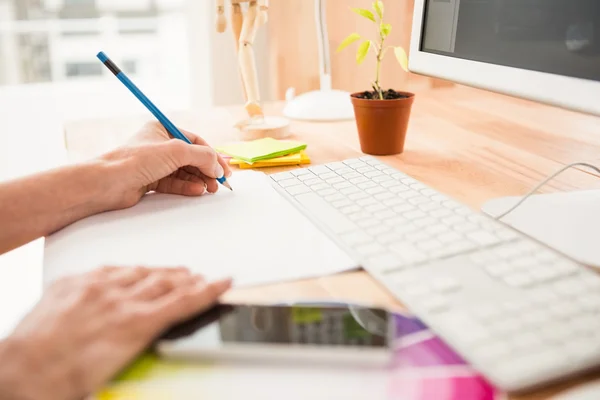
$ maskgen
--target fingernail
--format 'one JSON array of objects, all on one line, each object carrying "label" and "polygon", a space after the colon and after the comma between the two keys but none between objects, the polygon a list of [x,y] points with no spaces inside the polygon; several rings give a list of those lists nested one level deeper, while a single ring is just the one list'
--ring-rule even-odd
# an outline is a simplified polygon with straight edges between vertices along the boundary
[{"label": "fingernail", "polygon": [[216,178],[220,178],[224,176],[224,170],[222,166],[218,163],[217,162],[214,172],[215,172],[215,176]]}]

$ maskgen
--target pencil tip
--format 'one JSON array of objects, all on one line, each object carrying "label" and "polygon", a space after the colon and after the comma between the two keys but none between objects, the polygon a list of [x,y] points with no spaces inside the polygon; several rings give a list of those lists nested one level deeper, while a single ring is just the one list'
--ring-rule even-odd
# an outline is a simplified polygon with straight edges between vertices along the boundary
[{"label": "pencil tip", "polygon": [[224,183],[223,181],[223,185],[227,187],[230,191],[233,191],[232,187],[230,185],[226,180]]}]

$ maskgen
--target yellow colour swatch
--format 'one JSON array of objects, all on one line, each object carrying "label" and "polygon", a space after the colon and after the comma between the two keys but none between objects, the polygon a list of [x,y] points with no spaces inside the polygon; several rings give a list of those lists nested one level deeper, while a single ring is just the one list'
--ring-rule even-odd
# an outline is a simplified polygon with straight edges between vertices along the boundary
[{"label": "yellow colour swatch", "polygon": [[217,151],[248,163],[253,163],[260,161],[274,158],[299,152],[306,149],[306,144],[298,141],[279,140],[271,138],[264,138],[246,142],[238,142],[216,148]]},{"label": "yellow colour swatch", "polygon": [[260,161],[250,164],[249,164],[244,161],[232,158],[230,160],[230,164],[239,166],[240,169],[245,169],[258,168],[280,166],[295,165],[306,164],[310,164],[310,158],[303,150],[301,152],[271,159],[267,160]]}]

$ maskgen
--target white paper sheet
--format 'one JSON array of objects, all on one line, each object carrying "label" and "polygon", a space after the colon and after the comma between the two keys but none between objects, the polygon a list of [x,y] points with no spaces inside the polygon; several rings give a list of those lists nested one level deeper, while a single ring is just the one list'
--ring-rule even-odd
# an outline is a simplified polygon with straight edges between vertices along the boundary
[{"label": "white paper sheet", "polygon": [[80,221],[48,237],[45,243],[44,266],[44,283],[65,275],[89,270],[106,265],[129,266],[185,266],[210,278],[233,276],[235,285],[252,285],[328,275],[358,268],[357,264],[271,187],[267,175],[253,171],[235,172],[229,180],[234,189],[233,193],[222,186],[216,194],[192,198],[172,195],[152,194],[145,196],[139,204],[129,209],[100,214]]}]

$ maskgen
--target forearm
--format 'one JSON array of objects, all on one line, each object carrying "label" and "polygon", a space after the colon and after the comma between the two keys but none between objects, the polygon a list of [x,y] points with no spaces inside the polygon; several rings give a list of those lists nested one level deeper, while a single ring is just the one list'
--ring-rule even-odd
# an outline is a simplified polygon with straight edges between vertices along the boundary
[{"label": "forearm", "polygon": [[74,399],[76,391],[73,378],[68,376],[61,368],[60,360],[47,360],[43,362],[34,354],[43,355],[43,350],[16,338],[10,337],[0,342],[0,400],[57,400]]},{"label": "forearm", "polygon": [[105,197],[111,183],[107,178],[110,165],[102,161],[93,161],[83,164],[68,166],[6,182],[0,183],[0,254],[6,252],[36,239],[50,234],[78,220],[106,209]]}]

